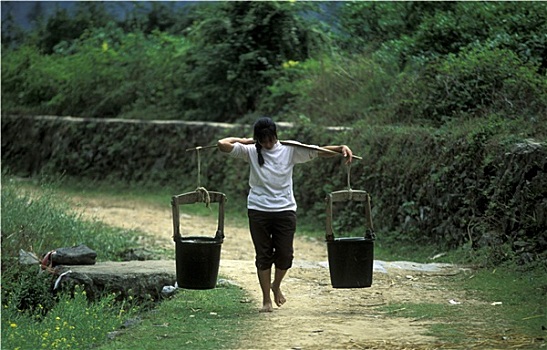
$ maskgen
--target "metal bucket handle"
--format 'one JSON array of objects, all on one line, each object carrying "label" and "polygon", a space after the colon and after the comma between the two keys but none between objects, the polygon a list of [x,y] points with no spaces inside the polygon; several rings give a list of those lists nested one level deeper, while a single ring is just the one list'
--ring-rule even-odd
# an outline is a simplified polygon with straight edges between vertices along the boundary
[{"label": "metal bucket handle", "polygon": [[219,202],[218,223],[217,230],[215,236],[215,240],[223,241],[224,237],[224,208],[226,199],[226,195],[224,193],[211,191],[207,193],[206,197],[203,192],[197,190],[195,191],[173,196],[171,201],[173,221],[173,231],[174,233],[173,238],[175,242],[179,241],[182,237],[180,231],[180,205],[185,204],[192,204],[201,202],[206,203]]},{"label": "metal bucket handle", "polygon": [[332,225],[332,206],[333,202],[350,201],[360,201],[365,202],[365,214],[367,229],[364,234],[365,239],[374,239],[375,237],[371,216],[370,195],[366,191],[358,190],[348,190],[344,190],[333,192],[327,195],[326,200],[327,204],[326,209],[326,241],[334,241],[334,235]]}]

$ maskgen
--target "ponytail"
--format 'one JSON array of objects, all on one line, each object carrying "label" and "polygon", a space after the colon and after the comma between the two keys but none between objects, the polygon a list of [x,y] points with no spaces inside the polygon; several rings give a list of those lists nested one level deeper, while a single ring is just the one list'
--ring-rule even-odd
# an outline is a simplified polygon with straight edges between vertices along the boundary
[{"label": "ponytail", "polygon": [[264,160],[263,156],[261,152],[262,148],[262,144],[261,146],[260,143],[256,142],[255,144],[256,150],[257,148],[258,161],[260,166],[262,166],[264,164]]}]

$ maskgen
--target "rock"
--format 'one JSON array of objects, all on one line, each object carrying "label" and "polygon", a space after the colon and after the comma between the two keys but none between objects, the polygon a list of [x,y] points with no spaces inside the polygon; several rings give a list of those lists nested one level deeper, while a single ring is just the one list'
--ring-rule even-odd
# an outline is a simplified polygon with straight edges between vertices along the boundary
[{"label": "rock", "polygon": [[124,333],[122,332],[124,331],[113,331],[108,333],[107,334],[107,339],[112,340],[113,340],[118,336]]},{"label": "rock", "polygon": [[143,320],[139,317],[135,317],[126,320],[121,327],[122,328],[129,328],[137,325],[141,323],[142,321]]},{"label": "rock", "polygon": [[139,261],[152,260],[156,257],[155,256],[154,252],[148,249],[144,248],[131,248],[127,250],[126,250],[119,255],[122,260],[126,261],[139,260]]},{"label": "rock", "polygon": [[19,263],[23,265],[30,265],[39,264],[40,262],[39,258],[33,252],[29,252],[25,251],[22,249],[20,249],[19,254]]},{"label": "rock", "polygon": [[92,265],[96,263],[96,259],[97,253],[82,243],[81,245],[65,248],[60,248],[55,250],[51,255],[53,266],[62,265]]},{"label": "rock", "polygon": [[173,286],[176,280],[175,261],[152,260],[148,261],[109,262],[99,262],[94,265],[84,265],[58,266],[56,269],[57,273],[62,273],[70,270],[72,272],[62,279],[62,288],[71,290],[77,285],[82,285],[90,299],[95,299],[99,297],[104,293],[116,293],[120,299],[131,298],[145,300],[158,300],[166,297],[161,293],[164,286]]},{"label": "rock", "polygon": [[162,289],[162,294],[167,297],[168,297],[175,294],[174,293],[177,291],[177,287],[176,285],[174,286],[164,286]]},{"label": "rock", "polygon": [[509,154],[527,154],[535,151],[542,148],[546,145],[540,142],[539,142],[532,139],[525,139],[524,142],[516,143]]}]

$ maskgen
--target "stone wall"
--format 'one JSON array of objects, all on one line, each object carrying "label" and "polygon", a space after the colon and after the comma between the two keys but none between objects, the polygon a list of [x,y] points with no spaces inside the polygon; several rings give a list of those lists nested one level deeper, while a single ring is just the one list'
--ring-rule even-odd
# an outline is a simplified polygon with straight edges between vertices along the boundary
[{"label": "stone wall", "polygon": [[[401,128],[379,126],[356,130],[300,128],[280,123],[280,138],[319,144],[348,143],[363,159],[351,167],[351,184],[353,189],[367,190],[372,196],[372,212],[376,230],[392,236],[398,243],[407,240],[456,247],[468,244],[475,248],[507,245],[528,259],[536,259],[538,252],[544,255],[547,245],[547,148],[544,142],[519,138],[514,135],[505,136],[480,126],[468,133],[437,133],[431,129],[416,127]],[[55,176],[65,175],[82,179],[114,181],[168,187],[175,194],[194,190],[198,184],[212,190],[226,193],[230,201],[244,203],[248,185],[248,166],[213,149],[201,150],[198,164],[198,152],[186,152],[188,148],[213,144],[225,135],[251,137],[251,126],[200,122],[93,119],[42,116],[38,117],[4,116],[2,120],[2,171],[17,175],[34,176],[42,173]],[[294,181],[299,213],[317,223],[325,222],[325,204],[323,200],[327,193],[347,188],[347,173],[340,156],[335,158],[307,163],[295,168]],[[336,223],[337,227],[355,228],[363,225],[363,215],[350,213]],[[499,255],[503,258],[506,248],[499,248]],[[347,215],[347,208],[342,207],[340,212]]]}]

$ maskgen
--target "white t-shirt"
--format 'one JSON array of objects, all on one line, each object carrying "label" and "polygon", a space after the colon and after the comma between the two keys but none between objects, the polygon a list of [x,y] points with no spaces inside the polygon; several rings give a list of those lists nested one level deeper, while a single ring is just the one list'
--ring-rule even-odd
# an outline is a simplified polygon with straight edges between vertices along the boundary
[{"label": "white t-shirt", "polygon": [[264,148],[260,151],[264,159],[264,163],[261,167],[258,162],[258,156],[255,144],[250,145],[235,143],[230,155],[234,157],[243,159],[250,163],[249,190],[247,208],[251,209],[270,212],[277,212],[289,210],[296,211],[297,206],[293,192],[293,182],[292,177],[294,165],[312,160],[318,156],[317,150],[312,150],[300,147],[283,145],[279,141],[269,150]]}]

